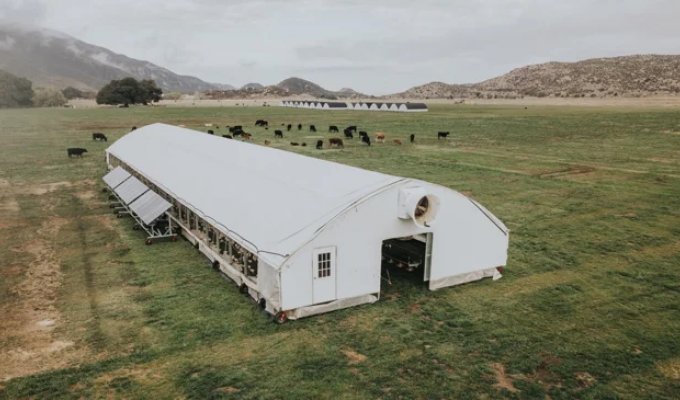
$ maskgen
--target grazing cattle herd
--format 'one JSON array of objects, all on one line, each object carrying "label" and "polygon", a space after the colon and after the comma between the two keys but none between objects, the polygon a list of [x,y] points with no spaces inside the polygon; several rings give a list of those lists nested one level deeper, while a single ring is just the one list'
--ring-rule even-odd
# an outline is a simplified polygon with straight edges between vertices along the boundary
[{"label": "grazing cattle herd", "polygon": [[[354,140],[354,135],[358,133],[361,144],[371,146],[372,142],[368,132],[364,130],[358,130],[357,125],[350,125],[343,129],[344,139]],[[252,133],[245,132],[242,125],[236,125],[232,126],[226,125],[224,127],[229,130],[229,134],[221,134],[223,138],[230,139],[239,138],[245,141],[252,141]],[[76,157],[82,157],[88,150],[83,148],[67,148],[67,154],[69,158]],[[328,148],[344,148],[344,143],[342,139],[337,137],[332,137],[328,139]],[[92,141],[108,142],[106,135],[100,132],[92,132]],[[384,132],[376,132],[374,136],[376,143],[385,143],[386,135]],[[269,122],[259,118],[255,123],[256,126],[266,129],[269,127]],[[215,129],[219,129],[219,126],[211,123],[207,123],[203,126],[214,128],[206,130],[208,134],[215,134]],[[448,139],[450,131],[439,131],[437,134],[437,140],[444,139]],[[275,129],[273,138],[278,139],[284,137],[282,129]],[[324,140],[318,138],[315,148],[321,151],[324,147]],[[339,133],[339,129],[337,125],[329,125],[328,133]],[[291,146],[296,146],[307,147],[306,142],[300,142],[293,141],[289,142]],[[294,125],[293,123],[281,123],[281,126],[286,126],[287,131],[291,131]],[[316,133],[317,129],[315,125],[309,124],[309,132]],[[415,144],[415,134],[409,134],[409,143]],[[404,143],[399,139],[392,139],[393,145],[401,145]],[[298,131],[302,131],[304,124],[297,122]],[[263,143],[268,146],[273,143],[267,138]],[[134,131],[138,128],[134,125],[130,131]]]}]

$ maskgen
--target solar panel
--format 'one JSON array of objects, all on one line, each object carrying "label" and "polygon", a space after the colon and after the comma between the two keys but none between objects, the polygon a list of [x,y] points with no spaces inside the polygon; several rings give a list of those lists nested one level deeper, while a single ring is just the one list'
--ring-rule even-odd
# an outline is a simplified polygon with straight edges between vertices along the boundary
[{"label": "solar panel", "polygon": [[151,190],[149,190],[130,204],[130,209],[147,225],[149,225],[156,219],[168,210],[172,205],[162,197]]},{"label": "solar panel", "polygon": [[114,191],[120,198],[125,204],[129,204],[150,189],[135,177],[131,176],[124,182],[115,188]]},{"label": "solar panel", "polygon": [[112,189],[116,187],[131,176],[131,174],[119,166],[109,172],[102,178],[107,185]]}]

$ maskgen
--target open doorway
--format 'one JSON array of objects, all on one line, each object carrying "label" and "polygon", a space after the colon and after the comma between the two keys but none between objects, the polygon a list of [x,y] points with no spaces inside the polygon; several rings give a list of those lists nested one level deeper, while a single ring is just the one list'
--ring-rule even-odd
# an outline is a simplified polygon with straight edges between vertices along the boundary
[{"label": "open doorway", "polygon": [[382,241],[382,248],[381,291],[388,292],[403,286],[412,287],[427,287],[422,283],[429,280],[430,266],[432,250],[432,233],[425,233],[411,236],[389,239]]}]

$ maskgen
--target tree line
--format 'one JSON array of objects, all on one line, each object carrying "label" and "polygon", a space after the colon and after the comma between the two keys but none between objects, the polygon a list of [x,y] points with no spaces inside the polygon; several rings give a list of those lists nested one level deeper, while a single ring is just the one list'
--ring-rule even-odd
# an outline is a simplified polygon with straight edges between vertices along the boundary
[{"label": "tree line", "polygon": [[69,100],[77,98],[95,98],[98,104],[121,105],[142,104],[146,105],[153,102],[157,102],[162,98],[163,93],[153,80],[143,80],[139,81],[130,77],[111,81],[96,93],[83,91],[73,87],[68,87],[62,90],[51,88],[39,88],[33,89],[33,83],[28,79],[16,76],[0,69],[0,108],[35,107],[60,107],[66,105]]}]

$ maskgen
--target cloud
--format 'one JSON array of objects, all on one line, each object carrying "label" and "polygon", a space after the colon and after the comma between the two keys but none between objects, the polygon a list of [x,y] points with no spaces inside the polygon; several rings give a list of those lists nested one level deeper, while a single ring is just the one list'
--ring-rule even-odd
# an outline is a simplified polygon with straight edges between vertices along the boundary
[{"label": "cloud", "polygon": [[555,60],[571,61],[585,58],[642,53],[680,53],[680,25],[675,20],[680,13],[680,3],[676,0],[572,0],[567,2],[554,0],[423,0],[416,2],[409,0],[144,0],[91,0],[87,2],[72,0],[0,0],[0,19],[39,24],[135,58],[145,59],[180,73],[195,75],[207,80],[238,85],[253,81],[273,83],[295,74],[332,88],[350,86],[358,90],[379,94],[404,90],[410,86],[436,80],[448,82],[473,82],[489,78],[525,64]]},{"label": "cloud", "polygon": [[39,0],[0,0],[0,20],[3,23],[7,23],[37,25],[42,21],[46,14],[47,8],[44,2]]}]

